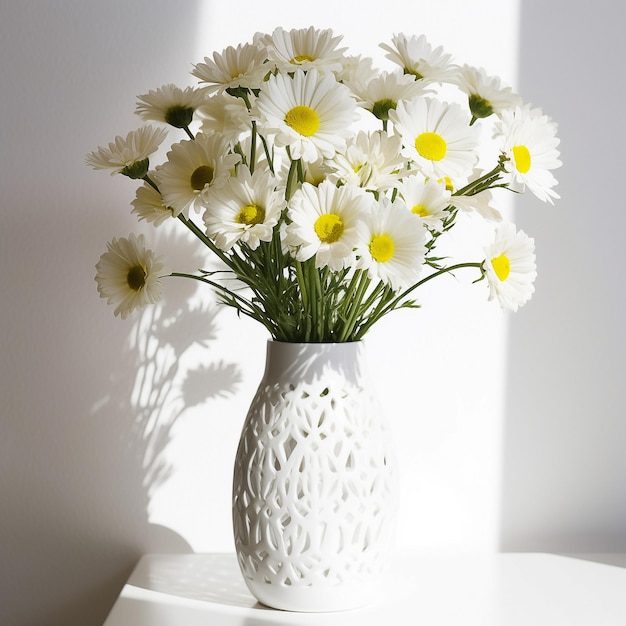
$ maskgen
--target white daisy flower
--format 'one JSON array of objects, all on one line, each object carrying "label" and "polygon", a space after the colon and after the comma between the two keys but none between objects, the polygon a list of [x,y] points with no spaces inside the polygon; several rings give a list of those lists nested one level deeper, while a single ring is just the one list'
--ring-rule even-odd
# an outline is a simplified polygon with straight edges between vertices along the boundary
[{"label": "white daisy flower", "polygon": [[[318,186],[323,181],[329,179],[333,171],[332,167],[328,165],[329,162],[321,158],[312,162],[304,162],[302,167],[303,181],[308,183],[314,186]],[[278,185],[285,196],[288,177],[291,164],[286,158],[281,163],[277,175],[279,181]]]},{"label": "white daisy flower", "polygon": [[95,277],[100,297],[106,298],[108,303],[115,306],[114,314],[124,319],[134,310],[159,301],[161,296],[160,287],[160,278],[167,273],[162,259],[146,248],[144,236],[131,234],[128,238],[113,239],[107,246],[107,252],[102,255],[96,266],[97,273]]},{"label": "white daisy flower", "polygon": [[470,110],[474,119],[485,118],[493,114],[499,116],[502,111],[512,109],[522,104],[522,100],[517,94],[513,93],[511,87],[503,87],[499,77],[489,76],[483,68],[476,68],[465,64],[459,71],[458,79],[455,84],[467,95]]},{"label": "white daisy flower", "polygon": [[[142,186],[137,189],[135,198],[131,203],[133,207],[131,212],[137,215],[139,220],[145,220],[155,226],[159,226],[164,222],[173,217],[173,213],[171,209],[164,204],[162,194],[151,185],[146,182]],[[157,178],[155,174],[150,174],[151,181]]]},{"label": "white daisy flower", "polygon": [[149,156],[157,150],[167,135],[167,130],[150,126],[145,126],[128,133],[126,137],[117,136],[114,141],[108,144],[108,148],[100,147],[86,156],[86,163],[94,169],[111,169],[113,174],[120,173],[134,179],[141,179],[147,174],[149,167]]},{"label": "white daisy flower", "polygon": [[467,113],[456,103],[449,104],[432,98],[426,97],[405,102],[401,101],[395,110],[390,111],[389,116],[394,125],[394,130],[403,138],[403,154],[414,161],[418,168],[425,176],[437,178],[448,177],[452,179],[465,177],[471,174],[478,157],[479,136],[477,127],[469,125],[470,119]]},{"label": "white daisy flower", "polygon": [[152,90],[147,94],[139,96],[135,111],[144,121],[154,121],[166,123],[177,128],[188,128],[192,121],[195,110],[204,102],[204,93],[192,87],[188,87],[183,90],[172,84],[168,84],[161,87],[156,90]]},{"label": "white daisy flower", "polygon": [[164,203],[173,208],[175,216],[182,214],[188,218],[191,207],[198,213],[202,211],[202,192],[209,186],[221,186],[230,175],[231,171],[240,160],[240,156],[229,152],[228,146],[222,137],[216,133],[208,135],[199,133],[194,140],[185,140],[173,145],[171,151],[167,153],[167,162],[158,168],[158,175]]},{"label": "white daisy flower", "polygon": [[239,166],[236,175],[229,178],[223,186],[209,189],[205,196],[205,211],[203,218],[208,236],[214,240],[218,248],[228,252],[236,242],[246,243],[251,249],[256,249],[261,241],[271,241],[275,227],[286,204],[283,197],[276,187],[276,181],[269,171],[256,169],[253,175],[246,166]]},{"label": "white daisy flower", "polygon": [[294,194],[288,204],[288,216],[291,222],[285,229],[285,244],[293,251],[297,260],[305,261],[315,256],[315,264],[317,268],[327,266],[336,271],[348,266],[354,261],[354,249],[358,241],[357,226],[363,215],[369,211],[374,197],[360,189],[350,186],[337,187],[328,181],[324,181],[316,187],[306,182]]},{"label": "white daisy flower", "polygon": [[489,300],[497,299],[503,308],[514,312],[529,300],[534,292],[534,281],[536,277],[536,269],[534,249],[534,239],[530,238],[522,231],[516,231],[514,224],[504,223],[497,228],[494,241],[491,245],[485,248],[485,268],[490,291]]},{"label": "white daisy flower", "polygon": [[240,44],[235,48],[229,46],[221,53],[213,52],[213,58],[205,57],[203,63],[196,64],[191,73],[199,79],[201,83],[206,83],[207,92],[223,91],[227,89],[248,88],[258,87],[262,81],[264,76],[271,68],[264,65],[266,58],[265,53],[252,43]]},{"label": "white daisy flower", "polygon": [[326,161],[322,159],[319,159],[315,161],[303,164],[304,182],[308,182],[314,186],[318,186],[322,182],[328,178],[330,170]]},{"label": "white daisy flower", "polygon": [[389,118],[389,111],[395,109],[399,101],[412,99],[433,92],[426,88],[422,82],[416,80],[414,76],[397,71],[392,73],[384,72],[371,79],[364,85],[353,84],[349,85],[360,100],[360,105],[385,123]]},{"label": "white daisy flower", "polygon": [[341,61],[341,69],[334,72],[336,79],[340,82],[347,85],[354,91],[357,89],[363,89],[368,82],[379,72],[374,67],[374,60],[370,57],[345,55]]},{"label": "white daisy flower", "polygon": [[196,112],[201,122],[200,132],[208,134],[218,131],[229,144],[235,144],[245,133],[250,132],[252,119],[243,99],[222,92],[205,99],[203,103]]},{"label": "white daisy flower", "polygon": [[358,262],[357,267],[367,270],[371,278],[389,285],[396,291],[414,284],[418,279],[422,270],[426,252],[425,244],[427,232],[421,221],[415,218],[402,200],[397,199],[392,203],[386,196],[381,195],[374,208],[358,226],[359,241],[357,249]]},{"label": "white daisy flower", "polygon": [[417,174],[403,179],[397,187],[398,193],[410,211],[421,219],[424,225],[436,231],[441,231],[443,221],[450,215],[446,209],[451,205],[451,192],[441,183],[427,179]]},{"label": "white daisy flower", "polygon": [[453,81],[458,71],[456,66],[451,63],[451,54],[446,54],[441,46],[433,49],[424,35],[418,37],[414,35],[409,38],[403,34],[399,34],[392,37],[393,47],[385,43],[382,43],[378,46],[387,52],[386,57],[401,67],[406,74],[411,74],[419,80],[424,80],[430,82],[449,82]]},{"label": "white daisy flower", "polygon": [[469,213],[476,212],[483,218],[490,221],[499,222],[503,220],[502,215],[499,210],[492,206],[492,194],[488,189],[477,194],[466,196],[452,196],[450,204],[462,211]]},{"label": "white daisy flower", "polygon": [[517,191],[523,191],[526,187],[541,200],[553,204],[553,198],[560,198],[552,188],[558,183],[550,170],[560,167],[558,146],[560,141],[556,136],[557,126],[550,118],[542,114],[540,109],[533,109],[528,106],[517,107],[512,111],[503,111],[501,117],[496,126],[496,137],[502,152],[510,159],[506,165],[510,175],[510,188]]},{"label": "white daisy flower", "polygon": [[401,142],[399,136],[389,135],[380,131],[368,132],[360,131],[353,139],[349,140],[345,150],[336,154],[332,160],[326,161],[326,165],[330,172],[328,176],[329,180],[372,190],[385,190],[395,185],[404,170],[404,160],[401,154]]},{"label": "white daisy flower", "polygon": [[296,68],[307,71],[315,68],[321,72],[330,72],[342,70],[341,60],[346,49],[338,49],[337,47],[343,36],[334,37],[331,29],[321,30],[310,27],[306,29],[293,29],[286,32],[282,27],[278,27],[269,35],[257,35],[255,42],[264,49],[270,62],[274,64],[280,72],[289,72]]},{"label": "white daisy flower", "polygon": [[314,69],[305,73],[299,69],[289,75],[278,74],[269,78],[256,102],[256,106],[261,132],[267,135],[275,135],[274,141],[277,146],[287,146],[293,159],[302,158],[307,161],[314,161],[320,156],[331,159],[337,151],[345,148],[345,140],[354,133],[350,128],[356,117],[356,104],[348,89],[337,82],[331,74],[321,75]]}]

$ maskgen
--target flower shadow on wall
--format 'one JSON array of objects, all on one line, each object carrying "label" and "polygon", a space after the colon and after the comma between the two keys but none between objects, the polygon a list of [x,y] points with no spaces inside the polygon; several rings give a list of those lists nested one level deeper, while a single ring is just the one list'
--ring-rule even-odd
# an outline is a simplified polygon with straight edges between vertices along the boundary
[{"label": "flower shadow on wall", "polygon": [[[166,451],[173,438],[174,428],[188,411],[205,404],[204,412],[210,417],[210,401],[231,396],[237,389],[242,377],[238,366],[213,357],[210,345],[217,339],[219,308],[211,301],[202,300],[197,294],[197,282],[176,280],[175,293],[168,297],[167,290],[160,303],[135,312],[136,318],[121,323],[132,323],[128,338],[110,380],[110,387],[105,395],[95,406],[91,413],[104,420],[113,412],[118,414],[113,421],[121,426],[116,474],[126,482],[134,479],[136,484],[125,486],[124,491],[141,496],[142,504],[149,530],[144,548],[165,552],[173,550],[190,550],[189,544],[172,531],[149,523],[151,500],[155,493],[172,475],[174,469]],[[180,236],[160,233],[159,245],[171,250],[185,248]],[[205,262],[199,256],[189,261],[199,267]],[[138,510],[136,501],[132,509]]]}]

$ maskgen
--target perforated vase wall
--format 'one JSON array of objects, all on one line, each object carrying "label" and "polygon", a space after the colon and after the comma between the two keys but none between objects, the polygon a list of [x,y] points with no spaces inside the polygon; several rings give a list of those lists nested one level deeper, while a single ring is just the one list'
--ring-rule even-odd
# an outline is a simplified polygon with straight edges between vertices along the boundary
[{"label": "perforated vase wall", "polygon": [[372,601],[389,550],[395,515],[395,457],[383,415],[364,369],[363,343],[309,344],[270,342],[267,349],[266,369],[244,424],[235,461],[233,492],[233,519],[235,543],[240,567],[249,589],[260,602],[275,608],[298,611],[330,611],[354,608]]}]

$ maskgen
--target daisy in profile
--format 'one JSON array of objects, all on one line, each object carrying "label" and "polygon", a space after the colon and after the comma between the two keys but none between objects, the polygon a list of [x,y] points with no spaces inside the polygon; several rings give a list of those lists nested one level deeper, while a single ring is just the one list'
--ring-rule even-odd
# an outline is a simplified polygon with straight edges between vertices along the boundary
[{"label": "daisy in profile", "polygon": [[484,264],[490,291],[489,300],[497,299],[503,308],[514,312],[529,300],[534,292],[534,281],[536,277],[536,269],[534,247],[534,240],[526,235],[523,231],[516,231],[514,224],[504,223],[497,228],[493,243],[485,249],[486,258]]},{"label": "daisy in profile", "polygon": [[120,173],[134,179],[141,179],[147,174],[149,167],[149,156],[155,152],[168,134],[165,129],[153,127],[148,125],[128,133],[126,137],[117,136],[114,141],[108,144],[108,148],[100,147],[86,156],[86,163],[94,169],[110,169],[112,174]]},{"label": "daisy in profile", "polygon": [[225,92],[206,98],[197,111],[198,117],[201,122],[200,131],[207,134],[219,132],[230,145],[234,144],[246,133],[250,131],[251,125],[251,118],[245,102],[240,98],[232,96]]},{"label": "daisy in profile", "polygon": [[182,214],[188,219],[190,208],[199,213],[202,211],[202,192],[210,186],[220,186],[230,177],[230,171],[240,160],[239,154],[229,153],[228,145],[219,134],[213,133],[208,135],[199,133],[194,140],[185,140],[173,145],[171,151],[167,153],[167,160],[157,171],[164,203],[172,208],[175,216]]},{"label": "daisy in profile", "polygon": [[[173,217],[173,213],[171,209],[164,204],[162,194],[151,185],[146,182],[142,186],[137,189],[135,198],[131,203],[133,207],[131,212],[136,215],[140,221],[144,220],[156,226],[160,225],[164,222]],[[150,173],[150,180],[158,182],[158,176],[154,173]]]},{"label": "daisy in profile", "polygon": [[542,114],[540,109],[533,109],[528,106],[518,107],[511,111],[503,111],[496,128],[496,137],[502,151],[509,159],[506,166],[510,176],[510,188],[517,191],[522,191],[527,187],[540,200],[553,204],[553,198],[560,198],[552,188],[558,183],[551,171],[561,166],[558,149],[559,140],[556,136],[557,125],[546,116]]},{"label": "daisy in profile", "polygon": [[285,229],[285,244],[293,251],[297,260],[302,261],[315,257],[315,264],[317,268],[327,266],[336,271],[348,266],[354,261],[354,249],[358,240],[357,225],[362,218],[370,209],[374,197],[360,189],[346,185],[339,188],[327,180],[316,187],[306,182],[295,192],[288,205],[288,216],[291,222]]},{"label": "daisy in profile", "polygon": [[326,162],[322,159],[307,163],[305,163],[303,168],[304,182],[308,182],[314,186],[318,186],[322,182],[328,178],[330,170]]},{"label": "daisy in profile", "polygon": [[310,27],[306,29],[293,29],[286,32],[282,27],[278,27],[269,35],[257,35],[255,41],[265,52],[270,62],[281,72],[290,72],[297,68],[304,70],[316,69],[322,72],[340,71],[342,67],[341,60],[346,49],[337,47],[342,38],[341,36],[334,37],[331,29],[321,30]]},{"label": "daisy in profile", "polygon": [[443,222],[450,215],[446,209],[451,205],[451,194],[442,183],[424,178],[422,175],[417,174],[403,179],[397,188],[398,194],[412,213],[420,218],[424,225],[437,232],[441,231]]},{"label": "daisy in profile", "polygon": [[356,114],[356,104],[348,89],[336,81],[333,75],[329,74],[322,75],[313,69],[305,73],[300,70],[287,74],[271,75],[255,103],[261,132],[270,135],[275,135],[274,141],[277,146],[287,146],[293,159],[302,158],[306,161],[314,161],[321,156],[325,158],[332,158],[336,152],[344,149],[346,139],[354,134],[350,127],[355,120]]},{"label": "daisy in profile", "polygon": [[503,218],[499,210],[494,207],[492,201],[492,195],[489,190],[485,190],[477,194],[466,196],[452,196],[450,204],[456,208],[467,213],[477,212],[483,218],[489,221],[497,222],[501,222]]},{"label": "daisy in profile", "polygon": [[194,113],[199,106],[204,102],[204,93],[191,87],[181,89],[172,84],[168,84],[161,87],[156,90],[152,90],[147,94],[139,96],[135,111],[144,121],[155,121],[169,124],[174,127],[187,130],[193,119]]},{"label": "daisy in profile", "polygon": [[224,185],[218,188],[211,188],[205,195],[205,211],[203,217],[207,234],[221,250],[229,251],[236,242],[246,243],[251,249],[256,249],[261,241],[271,241],[274,229],[286,204],[282,195],[276,188],[276,181],[269,171],[256,169],[253,175],[248,168],[242,165],[237,168],[237,175],[229,178]]},{"label": "daisy in profile", "polygon": [[384,123],[389,119],[389,111],[395,109],[399,101],[412,99],[430,93],[423,83],[416,80],[414,76],[397,71],[395,72],[383,72],[360,87],[358,84],[350,85],[361,100],[360,105]]},{"label": "daisy in profile", "polygon": [[398,136],[390,135],[380,131],[369,132],[359,131],[355,138],[350,139],[344,151],[336,153],[333,159],[325,163],[331,172],[328,176],[329,180],[373,190],[385,190],[395,185],[404,171],[404,160],[401,154],[401,143]]},{"label": "daisy in profile", "polygon": [[479,143],[478,128],[469,125],[469,115],[456,103],[449,104],[432,98],[427,97],[399,103],[396,110],[390,111],[390,119],[394,125],[394,130],[401,136],[404,147],[403,154],[414,161],[418,169],[426,176],[438,179],[447,177],[453,180],[470,176],[478,157],[477,150]]},{"label": "daisy in profile", "polygon": [[451,63],[452,58],[450,54],[445,53],[442,47],[433,48],[424,35],[408,37],[401,33],[392,38],[392,46],[382,43],[378,46],[387,52],[386,57],[401,67],[405,73],[413,75],[416,79],[431,82],[451,82],[457,74],[457,67]]},{"label": "daisy in profile", "polygon": [[[318,186],[323,181],[329,179],[332,174],[333,170],[328,161],[321,159],[310,162],[304,162],[302,170],[303,178],[303,182],[306,182],[314,186]],[[281,190],[285,197],[289,172],[291,163],[287,160],[283,159],[277,172],[278,186]],[[335,183],[337,178],[333,178]]]},{"label": "daisy in profile", "polygon": [[266,54],[253,43],[240,44],[235,48],[230,46],[223,50],[221,54],[217,52],[213,52],[213,58],[205,57],[203,63],[196,64],[191,73],[207,86],[205,90],[209,93],[225,91],[226,89],[249,88],[257,87],[262,81],[264,76],[271,68],[264,65],[266,58]]},{"label": "daisy in profile", "polygon": [[357,267],[367,270],[371,278],[389,285],[396,291],[414,284],[420,276],[426,253],[425,243],[427,231],[420,220],[416,219],[402,200],[396,199],[393,203],[385,196],[381,195],[374,208],[359,224],[359,242],[357,248]]},{"label": "daisy in profile", "polygon": [[347,85],[354,90],[354,86],[364,86],[378,71],[374,66],[374,62],[372,58],[361,55],[344,55],[341,60],[341,69],[334,72],[335,76],[338,81]]},{"label": "daisy in profile", "polygon": [[455,81],[460,90],[467,94],[469,107],[472,114],[472,123],[477,119],[484,118],[494,115],[499,116],[502,111],[512,109],[522,104],[522,100],[517,94],[513,93],[511,87],[502,87],[499,77],[488,76],[484,69],[465,65],[459,69],[458,79]]},{"label": "daisy in profile", "polygon": [[161,258],[155,256],[153,252],[145,247],[144,236],[131,234],[128,238],[113,239],[107,246],[107,251],[101,257],[96,266],[97,273],[95,277],[100,297],[107,299],[107,303],[115,306],[114,314],[124,319],[134,310],[158,302],[161,296],[160,285],[160,278],[167,273]]}]

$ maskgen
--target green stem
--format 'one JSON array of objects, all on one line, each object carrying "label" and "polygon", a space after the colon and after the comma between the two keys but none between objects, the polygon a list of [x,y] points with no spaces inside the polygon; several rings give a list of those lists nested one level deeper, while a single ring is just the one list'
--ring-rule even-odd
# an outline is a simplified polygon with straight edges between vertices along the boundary
[{"label": "green stem", "polygon": [[172,272],[166,276],[174,277],[178,277],[190,279],[207,284],[216,289],[220,292],[226,294],[236,302],[237,302],[237,308],[244,314],[252,316],[255,314],[265,317],[262,310],[246,299],[221,284],[206,277],[182,272]]},{"label": "green stem", "polygon": [[343,319],[347,320],[349,306],[354,298],[354,294],[357,286],[361,271],[357,269],[352,276],[348,285],[345,289],[340,307],[337,315],[338,319]]},{"label": "green stem", "polygon": [[198,281],[206,284],[212,287],[220,294],[223,299],[223,303],[236,308],[238,312],[262,324],[269,332],[272,337],[277,337],[280,333],[280,329],[276,324],[274,319],[267,315],[263,309],[245,298],[235,293],[223,285],[204,276],[201,276],[179,272],[173,272],[167,276],[187,278]]},{"label": "green stem", "polygon": [[[303,340],[308,342],[310,335],[310,326],[311,318],[309,293],[304,269],[304,262],[296,261],[295,265],[296,275],[301,297],[302,307],[302,317],[300,325],[304,332]],[[302,330],[298,330],[297,332],[302,332]]]},{"label": "green stem", "polygon": [[287,175],[287,185],[285,189],[285,200],[290,201],[299,183],[301,183],[303,178],[302,163],[299,159],[291,159],[291,162],[289,166],[289,172]]},{"label": "green stem", "polygon": [[250,156],[250,160],[248,166],[251,174],[254,173],[255,164],[256,158],[256,146],[257,130],[256,121],[252,121],[252,132],[251,137]]},{"label": "green stem", "polygon": [[350,303],[350,307],[348,311],[347,319],[339,338],[340,342],[348,341],[353,332],[358,316],[362,309],[361,304],[366,291],[371,281],[367,273],[359,269],[360,274],[358,286],[354,298]]},{"label": "green stem", "polygon": [[259,134],[259,136],[263,145],[264,150],[268,163],[270,171],[274,174],[273,160],[272,153],[271,155],[267,141],[263,135]]},{"label": "green stem", "polygon": [[160,191],[158,187],[154,181],[150,178],[148,174],[146,174],[143,178],[143,180],[147,183],[154,189],[158,192],[160,193]]},{"label": "green stem", "polygon": [[208,237],[193,221],[188,219],[181,213],[177,217],[192,233],[226,264],[232,269],[233,267],[233,259],[216,246]]},{"label": "green stem", "polygon": [[458,264],[444,268],[433,273],[416,283],[404,291],[391,301],[381,312],[377,319],[379,319],[397,307],[403,299],[405,299],[408,295],[421,286],[434,279],[444,274],[453,272],[458,269],[467,268],[476,268],[481,270],[481,275],[484,275],[484,269],[483,262],[468,262]]},{"label": "green stem", "polygon": [[354,341],[361,340],[366,333],[385,313],[383,312],[385,307],[393,295],[393,291],[389,285],[385,285],[383,289],[383,293],[381,294],[377,305],[368,315],[365,322],[359,326],[359,328],[354,337]]},{"label": "green stem", "polygon": [[497,165],[489,172],[454,193],[453,196],[473,195],[490,187],[492,182],[500,179],[500,174],[505,171],[504,164],[507,159],[504,155],[501,155]]},{"label": "green stem", "polygon": [[312,291],[311,306],[313,327],[315,334],[316,341],[322,341],[325,335],[324,326],[325,321],[324,298],[322,275],[325,275],[325,271],[317,268],[313,262],[309,265],[309,277],[310,283],[313,287]]}]

